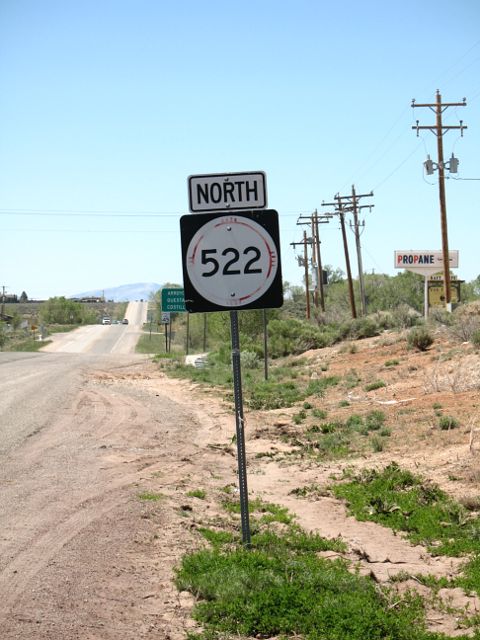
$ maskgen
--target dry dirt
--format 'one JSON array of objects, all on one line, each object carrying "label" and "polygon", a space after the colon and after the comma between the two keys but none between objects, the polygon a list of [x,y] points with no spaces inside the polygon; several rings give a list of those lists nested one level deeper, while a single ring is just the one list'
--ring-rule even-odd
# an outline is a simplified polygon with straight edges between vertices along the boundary
[{"label": "dry dirt", "polygon": [[[235,429],[233,410],[220,393],[187,382],[169,379],[152,363],[91,373],[72,407],[67,407],[63,418],[30,439],[23,451],[23,459],[3,470],[4,490],[12,493],[10,519],[1,534],[6,550],[0,573],[0,637],[10,640],[128,640],[150,638],[178,640],[196,625],[189,616],[193,602],[191,595],[177,592],[173,583],[173,569],[183,554],[203,544],[197,528],[221,515],[219,502],[223,486],[236,482],[236,451],[232,439]],[[440,333],[431,349],[424,353],[410,351],[397,333],[386,333],[379,337],[303,354],[311,378],[337,374],[344,381],[313,404],[328,411],[329,419],[344,419],[353,412],[363,414],[375,408],[384,410],[391,433],[382,451],[323,463],[288,455],[293,447],[278,436],[295,428],[291,417],[300,407],[271,411],[245,411],[249,494],[288,507],[303,527],[326,536],[340,536],[349,545],[347,556],[381,583],[400,571],[412,576],[406,584],[430,595],[413,577],[418,574],[456,575],[459,560],[432,557],[423,549],[373,523],[362,523],[349,516],[343,504],[328,495],[307,499],[295,496],[291,491],[314,483],[325,487],[346,468],[381,467],[393,460],[436,482],[456,499],[478,499],[480,472],[480,420],[479,415],[480,357],[468,344],[451,343]],[[442,590],[440,596],[453,610],[437,605],[428,612],[429,628],[453,635],[466,632],[459,628],[460,610],[479,611],[480,602],[458,590]],[[460,428],[440,431],[434,405],[460,421]],[[380,378],[387,386],[367,393],[364,385]],[[362,380],[354,388],[346,382],[354,369]],[[189,491],[204,489],[206,499],[187,496]],[[146,500],[147,494],[154,494],[158,500]]]}]

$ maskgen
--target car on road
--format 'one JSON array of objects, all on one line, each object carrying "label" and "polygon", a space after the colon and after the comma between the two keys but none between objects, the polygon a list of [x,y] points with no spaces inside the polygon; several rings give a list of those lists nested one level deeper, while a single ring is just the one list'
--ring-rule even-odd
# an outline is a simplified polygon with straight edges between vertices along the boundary
[{"label": "car on road", "polygon": [[103,316],[102,320],[102,324],[105,325],[109,325],[111,324],[111,320],[110,316]]},{"label": "car on road", "polygon": [[122,324],[128,324],[129,322],[127,318],[124,318],[122,322]]}]

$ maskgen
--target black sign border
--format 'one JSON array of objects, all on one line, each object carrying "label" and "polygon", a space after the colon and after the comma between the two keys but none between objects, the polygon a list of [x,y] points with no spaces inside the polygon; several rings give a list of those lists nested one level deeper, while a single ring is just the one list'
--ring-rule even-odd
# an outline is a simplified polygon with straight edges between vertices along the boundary
[{"label": "black sign border", "polygon": [[[180,219],[183,277],[185,296],[185,307],[189,313],[259,309],[278,308],[283,305],[283,285],[281,269],[280,242],[278,218],[278,211],[269,209],[261,210],[238,211],[232,212],[226,211],[188,215],[184,215]],[[227,306],[219,305],[205,299],[195,288],[188,275],[187,268],[187,251],[191,240],[197,231],[205,224],[211,220],[231,215],[235,217],[242,217],[252,220],[264,228],[269,234],[274,242],[277,253],[277,272],[268,290],[259,298],[250,304],[235,306]]]}]

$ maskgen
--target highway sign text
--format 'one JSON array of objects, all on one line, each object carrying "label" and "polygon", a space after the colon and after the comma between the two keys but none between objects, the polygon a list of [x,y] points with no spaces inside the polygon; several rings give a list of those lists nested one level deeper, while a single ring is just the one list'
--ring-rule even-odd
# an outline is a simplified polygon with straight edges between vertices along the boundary
[{"label": "highway sign text", "polygon": [[191,212],[205,212],[221,210],[240,210],[245,209],[252,210],[266,207],[267,203],[266,184],[266,178],[264,172],[246,172],[242,173],[212,174],[190,176],[188,180],[189,190],[189,206]]},{"label": "highway sign text", "polygon": [[161,293],[162,307],[162,311],[169,312],[186,312],[184,294],[184,289],[180,288],[163,288]]},{"label": "highway sign text", "polygon": [[[406,251],[395,251],[394,258],[396,268],[401,268],[408,269],[408,267],[429,267],[437,269],[441,268],[443,264],[443,253],[440,251],[415,251],[410,250]],[[454,250],[449,252],[449,264],[450,268],[458,268],[458,250]]]}]

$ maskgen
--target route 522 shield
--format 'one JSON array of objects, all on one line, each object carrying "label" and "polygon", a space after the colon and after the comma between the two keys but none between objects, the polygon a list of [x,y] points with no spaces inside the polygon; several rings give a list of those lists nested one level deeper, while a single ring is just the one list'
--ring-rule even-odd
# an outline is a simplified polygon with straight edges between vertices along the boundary
[{"label": "route 522 shield", "polygon": [[280,257],[280,246],[277,211],[271,210],[198,214],[182,216],[180,220],[186,310],[190,312],[274,308],[283,306],[283,295]]}]

